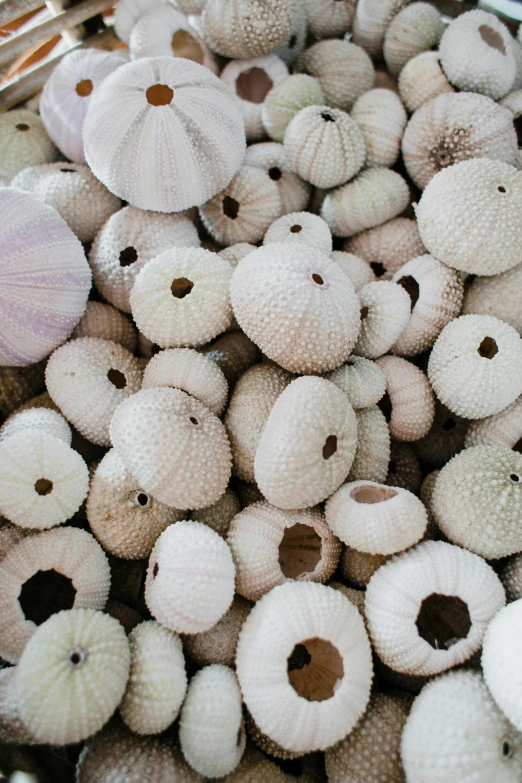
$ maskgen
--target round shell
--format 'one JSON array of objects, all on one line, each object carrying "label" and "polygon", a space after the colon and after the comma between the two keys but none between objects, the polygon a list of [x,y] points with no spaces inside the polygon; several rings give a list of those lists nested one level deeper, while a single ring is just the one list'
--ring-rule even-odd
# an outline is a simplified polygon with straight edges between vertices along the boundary
[{"label": "round shell", "polygon": [[[107,614],[90,609],[74,609],[56,614],[39,627],[24,649],[18,668],[18,696],[20,716],[38,741],[56,745],[75,743],[99,731],[116,709],[123,695],[129,673],[130,654],[128,641],[122,626]],[[76,707],[82,703],[82,710]]]},{"label": "round shell", "polygon": [[244,160],[245,165],[252,166],[263,169],[277,185],[281,202],[281,214],[285,215],[289,213],[307,209],[310,197],[311,186],[291,170],[285,157],[284,145],[273,142],[262,142],[257,144],[250,145],[247,149]]},{"label": "round shell", "polygon": [[241,242],[255,243],[261,240],[269,226],[282,214],[281,199],[277,182],[271,178],[270,174],[255,166],[245,164],[224,190],[220,192],[199,208],[200,218],[211,237],[221,244],[229,245]]},{"label": "round shell", "polygon": [[64,441],[42,430],[23,430],[0,442],[0,514],[21,527],[43,529],[64,523],[78,510],[88,491],[89,483],[88,470],[83,458]]},{"label": "round shell", "polygon": [[286,509],[308,508],[321,502],[338,488],[349,472],[354,458],[357,442],[357,425],[355,413],[346,395],[334,384],[322,378],[309,376],[296,379],[283,391],[274,404],[262,433],[256,453],[254,466],[256,481],[265,498],[273,505]]},{"label": "round shell", "polygon": [[307,22],[305,10],[303,4],[295,2],[294,9],[291,34],[285,42],[275,49],[273,52],[289,66],[293,65],[295,61],[305,47],[307,36]]},{"label": "round shell", "polygon": [[58,152],[48,135],[41,119],[36,113],[26,109],[17,109],[3,113],[0,117],[0,176],[9,179],[28,166],[34,166],[52,162],[57,158]]},{"label": "round shell", "polygon": [[206,667],[197,672],[190,682],[181,713],[179,731],[180,746],[185,758],[192,768],[205,777],[215,778],[228,774],[239,764],[245,748],[246,740],[243,722],[241,693],[235,673],[228,667],[219,664]]},{"label": "round shell", "polygon": [[252,251],[256,249],[256,246],[251,244],[241,242],[243,243],[237,243],[219,251],[218,255],[227,260],[234,269],[242,259]]},{"label": "round shell", "polygon": [[405,5],[408,0],[359,0],[356,9],[353,28],[354,41],[365,49],[372,57],[380,58],[382,51],[385,33],[392,19]]},{"label": "round shell", "polygon": [[419,54],[434,48],[438,45],[444,29],[443,23],[440,12],[429,3],[421,2],[416,2],[399,11],[392,19],[386,30],[383,49],[385,62],[390,73],[397,78],[408,61]]},{"label": "round shell", "polygon": [[520,451],[520,442],[522,438],[522,397],[519,397],[502,411],[494,416],[470,423],[465,434],[465,448],[478,445],[498,445]]},{"label": "round shell", "polygon": [[344,580],[350,584],[356,585],[360,589],[365,588],[373,575],[388,559],[385,555],[371,555],[368,553],[359,552],[348,547],[343,547],[343,551],[340,563],[340,570]]},{"label": "round shell", "polygon": [[352,108],[351,116],[361,130],[366,150],[366,166],[393,166],[399,156],[401,141],[407,120],[406,112],[400,99],[395,93],[388,89],[375,89],[370,90],[359,97]]},{"label": "round shell", "polygon": [[364,480],[360,480],[344,484],[328,499],[325,508],[326,519],[329,527],[346,545],[358,551],[373,554],[390,555],[408,548],[418,542],[424,535],[428,521],[426,511],[421,501],[410,492],[399,487],[395,488]]},{"label": "round shell", "polygon": [[309,0],[305,0],[306,15],[309,33],[319,38],[325,38],[343,36],[351,27],[355,10],[356,0]]},{"label": "round shell", "polygon": [[259,351],[256,345],[241,331],[233,331],[224,335],[214,342],[199,349],[221,368],[231,389],[241,375],[250,367],[259,361]]},{"label": "round shell", "polygon": [[420,54],[408,61],[401,71],[398,81],[399,94],[405,106],[410,112],[414,112],[427,101],[445,93],[450,93],[454,92],[453,88],[446,77],[440,65],[438,52],[427,51]]},{"label": "round shell", "polygon": [[365,261],[354,254],[343,251],[333,251],[330,255],[331,259],[337,264],[353,283],[356,293],[365,285],[370,282],[374,281],[376,277],[370,265]]},{"label": "round shell", "polygon": [[183,640],[184,649],[188,656],[200,666],[205,666],[211,664],[223,664],[229,666],[234,666],[235,662],[237,642],[241,628],[251,609],[251,603],[237,594],[230,607],[222,617],[212,628],[205,632],[185,636]]},{"label": "round shell", "polygon": [[134,320],[139,330],[153,342],[163,348],[202,345],[218,335],[230,326],[232,318],[229,290],[232,268],[227,261],[216,254],[202,248],[172,248],[162,253],[143,267],[136,279],[130,295],[130,303]]},{"label": "round shell", "polygon": [[383,372],[385,376],[387,393],[381,400],[379,404],[387,418],[392,438],[401,441],[415,441],[425,436],[429,431],[434,419],[434,395],[426,376],[420,369],[410,362],[399,357],[385,356],[377,360],[377,365]]},{"label": "round shell", "polygon": [[192,518],[203,523],[212,529],[225,539],[231,522],[241,508],[238,498],[235,492],[228,488],[216,503],[206,508],[200,509],[192,512]]},{"label": "round shell", "polygon": [[365,614],[375,650],[384,663],[395,671],[418,675],[435,675],[468,659],[480,648],[489,622],[505,604],[504,590],[498,577],[490,566],[480,557],[456,546],[440,541],[427,541],[394,557],[375,572],[366,588]]},{"label": "round shell", "polygon": [[390,437],[388,425],[384,415],[376,405],[368,407],[355,411],[357,422],[357,447],[354,459],[348,477],[348,481],[356,481],[360,480],[382,482],[386,481],[390,456]]},{"label": "round shell", "polygon": [[70,446],[72,439],[72,431],[65,419],[61,414],[54,410],[42,407],[36,407],[16,413],[8,419],[0,429],[0,442],[19,432],[27,430],[41,430],[61,440],[65,443]]},{"label": "round shell", "polygon": [[236,663],[238,676],[245,703],[260,730],[284,749],[302,753],[329,747],[348,734],[365,710],[369,697],[372,674],[371,652],[363,621],[357,609],[339,592],[320,584],[295,582],[277,586],[256,604],[243,626],[239,639]]},{"label": "round shell", "polygon": [[472,10],[453,20],[444,32],[440,41],[439,52],[441,66],[450,83],[459,90],[482,93],[496,100],[507,94],[512,87],[516,73],[516,60],[510,32],[496,15],[480,10]]},{"label": "round shell", "polygon": [[263,244],[283,243],[304,244],[314,247],[326,255],[330,255],[332,251],[332,238],[330,230],[325,222],[318,216],[308,212],[295,212],[285,215],[275,221],[270,227],[264,237]]},{"label": "round shell", "polygon": [[103,458],[97,467],[91,479],[86,509],[87,518],[92,532],[108,553],[127,560],[142,559],[148,557],[159,535],[170,525],[185,517],[184,512],[161,503],[142,490],[126,469],[115,449],[111,449]]},{"label": "round shell", "polygon": [[55,351],[49,360],[46,369],[46,382],[49,393],[64,415],[85,438],[92,442],[106,447],[110,446],[109,425],[115,410],[121,403],[139,390],[142,380],[142,373],[138,360],[127,350],[115,342],[92,337],[83,337],[69,342]]},{"label": "round shell", "polygon": [[10,189],[0,189],[0,335],[0,365],[22,366],[38,362],[66,340],[84,313],[91,284],[91,275],[80,243],[57,212],[28,194]]},{"label": "round shell", "polygon": [[177,717],[187,689],[187,680],[182,645],[179,636],[153,621],[147,621],[136,626],[129,636],[129,641],[131,657],[129,678],[124,697],[120,705],[120,713],[127,726],[137,734],[157,734],[168,728]]},{"label": "round shell", "polygon": [[370,228],[378,226],[395,217],[405,210],[409,202],[409,187],[400,174],[386,168],[371,168],[364,171],[352,181],[329,192],[324,199],[321,209],[321,216],[327,223],[335,236],[348,237]]},{"label": "round shell", "polygon": [[440,472],[436,481],[432,499],[432,509],[437,525],[451,541],[489,559],[504,557],[522,550],[522,536],[519,523],[522,499],[522,455],[508,448],[494,445],[481,445],[466,449],[455,456]]},{"label": "round shell", "polygon": [[500,709],[518,731],[522,731],[522,712],[520,704],[521,684],[518,662],[522,644],[522,637],[520,632],[522,612],[522,600],[518,600],[505,607],[497,614],[488,627],[484,641],[481,661],[484,673],[484,678],[488,688]]},{"label": "round shell", "polygon": [[264,100],[262,106],[262,122],[265,130],[272,140],[282,143],[287,126],[295,115],[302,109],[308,106],[320,105],[324,104],[324,97],[319,81],[311,76],[304,74],[293,74],[271,88]]},{"label": "round shell", "polygon": [[231,463],[229,442],[224,425],[204,404],[180,390],[166,387],[141,390],[119,406],[111,422],[111,439],[125,466],[146,493],[150,493],[156,500],[179,509],[204,508],[216,502],[226,489],[230,477]]},{"label": "round shell", "polygon": [[121,313],[114,307],[105,303],[91,300],[87,302],[85,313],[71,335],[72,339],[83,337],[94,337],[113,341],[119,344],[133,354],[137,346],[137,339],[136,330],[130,320]]},{"label": "round shell", "polygon": [[472,158],[488,158],[516,166],[517,140],[512,113],[486,96],[473,93],[446,93],[426,102],[416,111],[409,121],[402,139],[403,160],[410,176],[420,189],[424,189],[433,176],[441,170],[456,163]]},{"label": "round shell", "polygon": [[403,287],[385,279],[367,283],[358,293],[361,307],[361,326],[356,344],[354,348],[354,353],[369,359],[374,359],[387,353],[403,332],[410,319],[411,307],[411,299]]},{"label": "round shell", "polygon": [[119,39],[128,44],[132,29],[139,19],[150,10],[156,7],[159,7],[165,4],[166,0],[121,0],[116,6],[114,14],[114,25],[115,31]]},{"label": "round shell", "polygon": [[385,483],[390,486],[401,487],[407,489],[417,495],[421,487],[422,473],[420,463],[412,447],[406,443],[392,439],[390,447],[390,460],[388,466],[388,475]]},{"label": "round shell", "polygon": [[374,362],[363,357],[355,356],[350,356],[342,366],[325,376],[347,394],[351,404],[355,410],[369,407],[375,405],[384,395],[386,388],[386,383],[384,374]]},{"label": "round shell", "polygon": [[511,325],[522,335],[522,315],[518,293],[522,284],[522,263],[517,266],[501,274],[485,278],[479,277],[472,280],[465,290],[464,301],[462,309],[462,315],[477,314],[494,316]]},{"label": "round shell", "polygon": [[[83,136],[83,127],[86,115],[93,96],[105,78],[114,71],[125,64],[125,59],[118,54],[90,48],[85,48],[67,53],[54,69],[46,83],[42,92],[39,105],[40,114],[48,134],[65,157],[76,163],[85,163]],[[37,163],[51,162],[42,160]]]},{"label": "round shell", "polygon": [[85,156],[95,175],[113,192],[134,206],[164,212],[176,212],[205,202],[225,186],[239,168],[245,147],[243,123],[239,107],[225,85],[206,68],[191,61],[175,57],[144,58],[127,64],[110,75],[94,94],[84,126]]},{"label": "round shell", "polygon": [[201,523],[193,521],[182,521],[168,527],[159,537],[150,556],[145,587],[145,600],[152,615],[165,627],[181,633],[200,633],[213,627],[229,608],[233,600],[235,568],[230,551],[226,543],[217,533]]},{"label": "round shell", "polygon": [[[285,243],[275,243],[255,250],[241,261],[234,271],[231,284],[231,296],[234,313],[242,329],[266,355],[288,370],[296,372],[322,372],[334,369],[347,359],[356,341],[359,327],[359,303],[351,282],[336,264],[315,248]],[[292,301],[292,307],[288,308],[288,301]],[[300,328],[295,328],[297,320]]]},{"label": "round shell", "polygon": [[251,504],[233,519],[227,537],[236,568],[236,591],[245,598],[256,601],[276,586],[288,580],[309,581],[325,583],[333,574],[337,566],[342,546],[326,524],[323,513],[317,509],[308,509],[301,511],[284,511],[264,502]]},{"label": "round shell", "polygon": [[428,366],[428,377],[435,393],[442,403],[457,415],[471,419],[480,419],[500,412],[522,394],[522,341],[517,331],[507,324],[491,316],[467,315],[453,320],[443,329],[432,350]]},{"label": "round shell", "polygon": [[104,609],[109,593],[111,578],[109,563],[102,549],[92,536],[84,530],[68,527],[25,537],[9,549],[0,564],[0,592],[2,596],[2,606],[0,632],[0,655],[11,663],[18,661],[26,645],[42,622],[52,615],[60,608],[86,608],[100,610]]},{"label": "round shell", "polygon": [[287,40],[292,34],[294,3],[282,3],[278,0],[265,0],[261,3],[257,0],[207,0],[202,16],[203,35],[210,48],[218,54],[231,59],[255,57],[269,53]]},{"label": "round shell", "polygon": [[344,242],[343,249],[354,254],[367,262],[377,278],[391,279],[393,274],[397,272],[403,265],[412,259],[426,252],[419,235],[416,221],[408,218],[398,217],[375,227],[365,230]]},{"label": "round shell", "polygon": [[353,178],[361,169],[365,161],[366,152],[364,138],[356,122],[346,112],[323,105],[303,108],[291,120],[286,130],[284,138],[284,148],[286,159],[291,169],[306,181],[319,188],[331,188],[342,184]]}]

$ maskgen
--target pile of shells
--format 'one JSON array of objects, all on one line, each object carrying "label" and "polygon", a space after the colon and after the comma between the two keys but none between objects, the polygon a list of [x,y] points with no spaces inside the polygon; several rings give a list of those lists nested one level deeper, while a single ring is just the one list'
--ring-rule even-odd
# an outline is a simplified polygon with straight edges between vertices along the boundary
[{"label": "pile of shells", "polygon": [[14,748],[12,768],[29,771],[39,783],[194,783],[217,779],[230,783],[516,783],[522,776],[522,164],[517,135],[522,110],[522,45],[495,14],[475,9],[449,21],[431,3],[384,0],[119,0],[114,25],[123,47],[112,53],[80,47],[60,60],[40,95],[39,113],[22,106],[0,116],[0,712],[0,748]]}]

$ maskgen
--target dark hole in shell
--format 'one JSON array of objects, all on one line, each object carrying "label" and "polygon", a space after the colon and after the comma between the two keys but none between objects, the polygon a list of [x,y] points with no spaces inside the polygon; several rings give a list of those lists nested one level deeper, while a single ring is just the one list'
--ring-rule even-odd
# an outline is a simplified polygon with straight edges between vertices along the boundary
[{"label": "dark hole in shell", "polygon": [[416,620],[416,624],[419,635],[435,649],[448,649],[460,640],[466,638],[471,628],[471,620],[467,604],[460,597],[433,593],[422,601]]},{"label": "dark hole in shell", "polygon": [[26,619],[40,625],[57,612],[73,608],[76,592],[71,579],[53,569],[48,570],[40,570],[26,581],[22,586],[18,600],[23,613]]},{"label": "dark hole in shell", "polygon": [[133,246],[129,246],[120,252],[119,257],[119,262],[121,267],[129,266],[133,263],[138,259],[138,255],[136,250]]}]

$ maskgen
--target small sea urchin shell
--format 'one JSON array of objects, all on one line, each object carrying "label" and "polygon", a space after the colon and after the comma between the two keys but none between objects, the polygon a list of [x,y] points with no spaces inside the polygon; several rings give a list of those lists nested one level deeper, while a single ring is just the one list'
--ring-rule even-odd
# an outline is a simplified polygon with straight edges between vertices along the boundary
[{"label": "small sea urchin shell", "polygon": [[182,521],[168,527],[158,538],[150,557],[145,588],[145,600],[152,615],[165,627],[181,633],[200,633],[213,627],[230,607],[234,594],[234,583],[235,569],[229,547],[217,533],[201,523],[193,521]]},{"label": "small sea urchin shell", "polygon": [[385,33],[383,52],[388,69],[394,77],[398,77],[405,64],[414,57],[437,46],[439,42],[444,29],[440,12],[429,3],[421,2],[416,2],[404,8],[392,19]]},{"label": "small sea urchin shell", "polygon": [[[266,355],[288,370],[298,372],[323,372],[339,366],[348,356],[355,343],[359,326],[359,303],[351,282],[336,264],[315,248],[299,244],[275,243],[256,250],[243,259],[234,271],[231,284],[231,296],[234,313],[241,327]],[[273,313],[268,323],[266,317],[267,310]],[[293,303],[291,310],[287,305],[290,297]],[[299,329],[294,328],[299,320]]]},{"label": "small sea urchin shell", "polygon": [[[227,184],[240,166],[245,147],[243,122],[238,105],[226,86],[206,68],[191,61],[175,57],[143,58],[127,64],[107,77],[93,96],[84,126],[85,157],[97,177],[113,192],[139,208],[168,212],[179,211],[203,203]],[[126,119],[124,126],[119,125],[122,114]]]},{"label": "small sea urchin shell", "polygon": [[445,93],[454,92],[440,65],[438,52],[427,51],[417,55],[407,62],[401,71],[398,81],[399,94],[405,106],[410,112],[414,112],[427,101]]},{"label": "small sea urchin shell", "polygon": [[439,541],[427,541],[392,558],[373,575],[366,591],[365,614],[375,650],[384,663],[396,671],[419,675],[433,675],[465,661],[480,648],[488,623],[505,603],[505,595],[501,582],[491,567],[480,557],[456,546]]},{"label": "small sea urchin shell", "polygon": [[304,244],[315,247],[327,256],[332,252],[332,238],[330,230],[324,221],[318,216],[308,212],[292,212],[283,216],[275,221],[270,227],[264,237],[263,244],[283,243]]},{"label": "small sea urchin shell", "polygon": [[371,481],[364,480],[343,484],[328,500],[325,507],[326,520],[332,531],[348,546],[359,551],[373,554],[390,555],[408,548],[419,541],[424,534],[428,522],[426,511],[421,501],[407,490],[385,486]]},{"label": "small sea urchin shell", "polygon": [[389,559],[383,555],[372,555],[360,552],[349,547],[343,547],[343,551],[340,562],[340,570],[345,581],[356,586],[361,589],[366,587],[374,573]]},{"label": "small sea urchin shell", "polygon": [[229,666],[234,666],[236,654],[237,641],[242,626],[251,609],[251,603],[237,594],[230,607],[218,622],[209,630],[201,633],[186,635],[183,640],[184,648],[189,657],[200,666],[212,664],[223,664]]},{"label": "small sea urchin shell", "polygon": [[398,217],[374,227],[363,231],[344,242],[343,250],[354,254],[367,262],[378,279],[382,277],[389,279],[406,263],[412,259],[425,253],[425,249],[419,235],[416,221],[408,218]]},{"label": "small sea urchin shell", "polygon": [[27,167],[49,163],[56,159],[58,152],[50,139],[40,118],[37,114],[26,109],[19,109],[3,113],[0,118],[0,176],[10,178]]},{"label": "small sea urchin shell", "polygon": [[273,142],[262,142],[248,146],[244,160],[245,165],[252,166],[263,169],[277,185],[281,202],[281,214],[285,215],[289,213],[303,210],[307,208],[310,198],[311,186],[291,170],[285,157],[284,145]]},{"label": "small sea urchin shell", "polygon": [[241,375],[250,367],[259,361],[259,351],[256,345],[241,331],[233,331],[225,334],[215,341],[200,350],[219,366],[223,372],[231,388],[232,388]]},{"label": "small sea urchin shell", "polygon": [[507,324],[491,316],[468,315],[452,320],[441,332],[431,352],[428,368],[428,377],[436,395],[451,411],[460,416],[471,419],[480,419],[500,412],[522,394],[522,341],[517,331]]},{"label": "small sea urchin shell", "polygon": [[[129,672],[130,653],[127,638],[121,625],[107,614],[90,609],[74,609],[60,612],[49,619],[37,630],[24,649],[18,668],[18,695],[20,716],[38,741],[58,745],[75,743],[95,733],[105,724],[117,707],[123,695]],[[77,710],[79,702],[84,706]]]},{"label": "small sea urchin shell", "polygon": [[226,489],[230,475],[231,464],[230,449],[224,425],[204,404],[179,389],[162,387],[142,390],[132,396],[118,407],[112,419],[110,431],[112,442],[126,467],[144,491],[161,502],[179,509],[204,508],[216,502]]},{"label": "small sea urchin shell", "polygon": [[287,126],[295,115],[302,109],[308,106],[324,104],[324,96],[318,80],[306,74],[293,74],[272,88],[264,99],[262,107],[262,119],[263,125],[270,138],[277,142],[282,142]]},{"label": "small sea urchin shell", "polygon": [[255,456],[255,476],[257,484],[268,501],[279,508],[290,509],[308,508],[321,502],[337,489],[348,474],[354,458],[357,440],[357,426],[355,414],[347,397],[336,385],[322,378],[306,376],[294,380],[277,398],[263,430]]},{"label": "small sea urchin shell", "polygon": [[354,254],[343,251],[332,251],[330,257],[342,270],[352,282],[357,293],[365,284],[374,281],[376,277],[370,265],[365,261]]},{"label": "small sea urchin shell", "polygon": [[358,292],[361,308],[361,326],[356,344],[354,348],[354,353],[369,359],[374,359],[387,353],[403,332],[410,319],[411,307],[411,300],[404,288],[390,281],[384,280],[378,280],[367,284]]},{"label": "small sea urchin shell", "polygon": [[120,705],[120,713],[127,726],[137,734],[157,734],[168,728],[177,716],[186,693],[187,683],[182,645],[179,636],[153,621],[148,621],[139,624],[130,634],[129,639],[131,657],[129,678],[124,697]]},{"label": "small sea urchin shell", "polygon": [[41,407],[35,407],[15,414],[8,419],[0,429],[0,441],[4,440],[19,432],[26,430],[41,430],[59,439],[64,441],[67,445],[71,445],[72,437],[72,433],[70,428],[64,417],[57,411]]},{"label": "small sea urchin shell", "polygon": [[347,394],[354,409],[360,409],[375,405],[384,395],[386,388],[386,381],[383,373],[375,363],[363,357],[355,356],[350,356],[345,363],[335,370],[327,375],[328,380],[334,383]]},{"label": "small sea urchin shell", "polygon": [[203,523],[225,538],[233,518],[239,513],[241,506],[235,492],[228,487],[221,497],[212,505],[206,508],[199,509],[192,512],[192,518]]},{"label": "small sea urchin shell", "polygon": [[370,647],[361,616],[353,604],[337,591],[319,584],[294,582],[278,586],[258,601],[244,624],[240,635],[236,662],[238,676],[246,705],[260,730],[284,749],[302,753],[331,746],[350,731],[364,711],[369,697],[372,674]]},{"label": "small sea urchin shell", "polygon": [[45,357],[56,347],[66,340],[84,312],[91,283],[91,277],[81,244],[57,212],[31,196],[12,189],[0,189],[0,282],[0,365],[25,365],[34,363]]},{"label": "small sea urchin shell", "polygon": [[246,598],[256,601],[277,585],[289,579],[303,581],[326,582],[335,571],[341,552],[341,544],[332,533],[325,521],[324,516],[318,509],[308,509],[300,511],[286,511],[275,507],[266,502],[251,504],[233,519],[227,537],[236,567],[236,591]]},{"label": "small sea urchin shell", "polygon": [[[90,48],[83,48],[66,54],[54,69],[44,87],[41,97],[39,107],[43,122],[50,137],[63,154],[72,161],[78,163],[85,163],[83,136],[83,125],[92,96],[104,79],[115,70],[125,64],[125,59],[117,54]],[[50,162],[42,160],[38,163]]]},{"label": "small sea urchin shell", "polygon": [[395,93],[388,89],[376,89],[370,90],[359,97],[352,108],[351,116],[360,129],[364,140],[366,151],[366,166],[392,166],[399,156],[401,141],[407,118],[406,112],[400,99]]},{"label": "small sea urchin shell", "polygon": [[229,291],[232,268],[227,261],[216,254],[201,248],[173,248],[162,253],[143,267],[136,279],[130,295],[130,302],[134,319],[139,330],[152,341],[163,348],[201,345],[214,338],[230,325],[232,318]]},{"label": "small sea urchin shell", "polygon": [[214,51],[224,57],[248,59],[269,53],[288,39],[292,32],[294,2],[282,3],[278,0],[233,0],[232,4],[224,0],[207,0],[202,17],[203,32],[205,40]]},{"label": "small sea urchin shell", "polygon": [[159,7],[165,4],[168,0],[122,0],[116,5],[114,16],[114,25],[115,31],[119,39],[127,44],[129,43],[130,36],[132,29],[139,19],[143,15],[154,8]]},{"label": "small sea urchin shell", "polygon": [[87,302],[86,310],[71,336],[73,340],[80,337],[94,337],[109,340],[118,343],[133,354],[137,344],[136,330],[130,320],[112,306],[101,302],[91,300]]},{"label": "small sea urchin shell", "polygon": [[417,367],[403,358],[391,356],[383,356],[375,362],[385,375],[387,392],[380,402],[380,406],[387,417],[392,438],[402,441],[415,441],[427,434],[432,424],[434,416],[434,396],[426,375]]},{"label": "small sea urchin shell", "polygon": [[518,662],[522,643],[521,632],[522,600],[518,600],[502,608],[493,619],[488,627],[484,640],[482,656],[481,660],[486,684],[498,706],[518,731],[522,731],[521,688]]},{"label": "small sea urchin shell", "polygon": [[356,43],[363,47],[373,57],[378,58],[381,54],[386,30],[391,20],[405,5],[408,0],[359,0],[356,10],[353,27],[354,39]]},{"label": "small sea urchin shell", "polygon": [[245,748],[245,733],[243,723],[241,693],[235,673],[229,668],[219,664],[205,667],[196,673],[190,682],[180,717],[179,735],[181,748],[186,760],[194,770],[208,778],[222,777],[232,771],[238,765]]}]

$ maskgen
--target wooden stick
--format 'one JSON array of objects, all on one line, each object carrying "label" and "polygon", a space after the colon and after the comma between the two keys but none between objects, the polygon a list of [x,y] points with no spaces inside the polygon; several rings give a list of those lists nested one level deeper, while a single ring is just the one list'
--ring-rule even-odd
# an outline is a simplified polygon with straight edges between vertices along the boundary
[{"label": "wooden stick", "polygon": [[21,17],[28,13],[44,6],[44,0],[0,0],[0,27],[1,27]]}]

